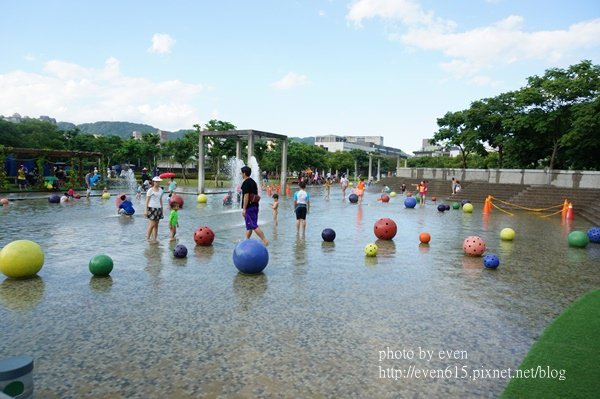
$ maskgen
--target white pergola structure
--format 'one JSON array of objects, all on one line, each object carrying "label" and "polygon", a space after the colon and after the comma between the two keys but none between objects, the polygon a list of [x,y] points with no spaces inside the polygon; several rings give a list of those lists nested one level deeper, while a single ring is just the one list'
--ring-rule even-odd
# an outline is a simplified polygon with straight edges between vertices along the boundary
[{"label": "white pergola structure", "polygon": [[241,160],[242,149],[241,144],[243,139],[248,141],[248,158],[246,164],[249,164],[251,158],[254,154],[254,144],[255,138],[266,138],[280,140],[282,141],[281,180],[281,195],[285,195],[286,191],[287,177],[287,160],[288,140],[287,136],[278,134],[254,130],[240,130],[218,131],[199,131],[198,178],[198,189],[199,193],[204,193],[205,189],[205,156],[204,149],[205,137],[236,138],[236,157]]}]

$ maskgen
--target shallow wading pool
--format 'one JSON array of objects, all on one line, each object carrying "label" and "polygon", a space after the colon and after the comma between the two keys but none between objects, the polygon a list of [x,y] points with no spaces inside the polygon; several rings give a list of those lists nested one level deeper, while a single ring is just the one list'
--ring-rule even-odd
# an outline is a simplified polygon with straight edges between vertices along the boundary
[{"label": "shallow wading pool", "polygon": [[[309,189],[312,199],[306,238],[296,236],[292,200],[282,197],[277,226],[273,221],[268,198],[263,196],[259,221],[271,243],[269,264],[261,276],[240,275],[232,264],[232,251],[244,232],[240,209],[222,207],[221,195],[209,195],[208,204],[196,204],[195,196],[185,194],[177,242],[169,242],[166,220],[160,223],[158,244],[146,242],[142,203],[134,199],[137,214],[132,218],[117,217],[114,200],[84,199],[62,205],[40,200],[15,201],[0,209],[0,246],[21,238],[38,242],[45,251],[46,263],[36,278],[22,281],[0,280],[0,356],[29,355],[34,358],[35,398],[71,398],[326,397],[498,397],[508,380],[504,378],[470,379],[476,370],[515,370],[543,328],[578,296],[600,285],[600,244],[591,244],[585,249],[569,248],[566,235],[573,229],[587,230],[591,225],[577,219],[565,225],[558,216],[550,219],[522,213],[512,217],[496,212],[484,218],[479,205],[471,215],[458,210],[439,213],[435,202],[405,210],[401,195],[385,203],[377,202],[378,193],[366,193],[362,206],[343,201],[337,187],[327,202],[320,189]],[[473,234],[484,238],[489,252],[499,255],[500,267],[495,270],[484,269],[482,259],[463,255],[462,241]],[[111,256],[115,266],[109,278],[91,277],[87,262],[99,252]],[[395,220],[399,230],[393,241],[376,241],[372,226],[382,216]],[[206,224],[217,234],[212,247],[194,247],[193,231]],[[499,232],[507,226],[517,231],[514,242],[501,242]],[[364,257],[363,247],[374,241],[380,246],[377,258]],[[176,259],[171,252],[177,243],[188,246],[188,258]],[[322,242],[321,230],[332,227],[337,237],[333,243]],[[421,231],[431,234],[430,246],[418,245]]]}]

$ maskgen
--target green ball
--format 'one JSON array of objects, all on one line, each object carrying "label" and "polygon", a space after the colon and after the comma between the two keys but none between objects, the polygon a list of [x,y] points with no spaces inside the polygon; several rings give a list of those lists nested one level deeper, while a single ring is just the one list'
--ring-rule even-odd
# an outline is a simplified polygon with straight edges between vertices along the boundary
[{"label": "green ball", "polygon": [[463,205],[463,212],[466,213],[472,213],[474,208],[472,204],[470,203],[465,203],[467,204]]},{"label": "green ball", "polygon": [[568,242],[570,246],[581,248],[585,248],[588,244],[589,242],[589,238],[585,232],[581,231],[572,231],[568,236]]},{"label": "green ball", "polygon": [[516,234],[514,230],[510,228],[505,228],[501,230],[500,236],[502,240],[507,241],[512,241],[515,237]]},{"label": "green ball", "polygon": [[92,274],[96,276],[108,276],[113,268],[113,261],[110,257],[106,255],[101,254],[95,256],[90,260],[89,265],[89,269]]},{"label": "green ball", "polygon": [[17,240],[6,245],[0,252],[0,272],[10,278],[27,278],[35,276],[41,269],[44,263],[44,254],[40,246],[35,242],[27,240]]},{"label": "green ball", "polygon": [[378,247],[376,244],[372,243],[371,244],[367,244],[364,250],[366,255],[367,256],[372,257],[376,256],[378,251]]},{"label": "green ball", "polygon": [[456,210],[459,209],[460,209],[460,204],[459,202],[455,202],[452,204],[452,208]]}]

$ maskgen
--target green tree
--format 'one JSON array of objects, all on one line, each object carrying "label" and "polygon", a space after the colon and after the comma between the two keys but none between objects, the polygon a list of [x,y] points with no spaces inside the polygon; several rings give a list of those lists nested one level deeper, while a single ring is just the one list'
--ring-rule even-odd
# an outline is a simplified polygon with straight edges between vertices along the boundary
[{"label": "green tree", "polygon": [[[567,134],[571,129],[574,106],[594,102],[600,92],[600,66],[594,65],[589,61],[583,61],[566,69],[556,68],[546,70],[543,76],[535,75],[527,79],[527,85],[517,93],[517,102],[521,107],[521,111],[528,120],[527,126],[531,128],[534,134],[541,135],[544,140],[537,141],[548,150],[547,160],[549,169],[567,166],[564,157],[560,158],[559,150],[571,144]],[[562,159],[562,163],[555,164]]]},{"label": "green tree", "polygon": [[458,147],[460,151],[462,160],[462,167],[467,169],[467,159],[472,152],[476,152],[485,153],[485,149],[480,141],[476,130],[473,126],[469,126],[466,111],[460,111],[456,112],[447,112],[444,117],[438,119],[437,123],[440,128],[433,136],[433,142],[436,144],[449,145]]},{"label": "green tree", "polygon": [[340,151],[336,151],[336,152],[328,154],[326,165],[328,168],[334,171],[337,170],[342,173],[346,173],[346,170],[354,170],[354,159],[353,155],[349,152]]}]

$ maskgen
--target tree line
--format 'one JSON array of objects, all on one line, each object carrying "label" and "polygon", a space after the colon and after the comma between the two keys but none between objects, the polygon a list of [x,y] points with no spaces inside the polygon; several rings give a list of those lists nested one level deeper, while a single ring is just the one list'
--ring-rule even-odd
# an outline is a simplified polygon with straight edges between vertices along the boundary
[{"label": "tree line", "polygon": [[[193,130],[185,131],[181,138],[160,142],[159,136],[152,132],[143,132],[140,140],[132,137],[125,139],[115,135],[97,135],[85,134],[77,128],[62,130],[55,124],[35,119],[26,119],[19,123],[0,120],[0,147],[30,148],[98,152],[102,153],[100,165],[131,164],[139,168],[143,166],[152,167],[163,161],[172,165],[179,164],[183,167],[183,177],[190,174],[186,171],[190,167],[197,168],[198,141],[200,131],[218,131],[235,130],[236,126],[229,122],[217,120],[211,120],[203,126],[195,125]],[[324,148],[288,139],[288,171],[301,171],[308,168],[320,171],[338,171],[343,174],[347,169],[352,174],[357,166],[358,173],[366,174],[368,169],[368,154],[360,149],[347,152],[328,153]],[[227,160],[236,155],[236,139],[208,137],[205,142],[208,165],[213,177],[222,178],[227,176]],[[254,153],[262,170],[280,174],[282,143],[278,140],[272,142],[264,140],[256,140],[254,147]],[[382,172],[395,170],[395,159],[382,158]],[[247,147],[242,147],[242,159],[247,159]]]},{"label": "tree line", "polygon": [[442,166],[492,168],[534,168],[600,170],[600,66],[585,60],[566,69],[556,68],[549,69],[541,76],[535,75],[527,78],[527,84],[523,88],[472,102],[468,109],[447,113],[436,121],[440,129],[433,135],[433,142],[448,147],[458,147],[461,156],[456,160],[440,159],[414,159],[409,162],[413,166]]}]

